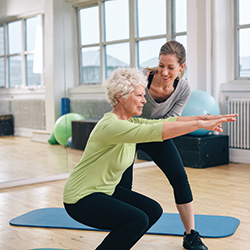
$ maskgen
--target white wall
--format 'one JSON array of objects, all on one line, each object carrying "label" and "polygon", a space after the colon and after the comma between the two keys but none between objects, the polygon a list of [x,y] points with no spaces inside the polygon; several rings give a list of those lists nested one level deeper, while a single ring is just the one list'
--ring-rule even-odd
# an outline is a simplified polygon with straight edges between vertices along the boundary
[{"label": "white wall", "polygon": [[38,0],[24,0],[20,1],[16,0],[1,0],[0,3],[0,20],[12,18],[16,17],[18,18],[19,17],[35,14],[39,12],[43,12],[44,8],[44,1]]},{"label": "white wall", "polygon": [[188,80],[193,90],[203,90],[213,95],[219,103],[220,89],[220,85],[225,82],[233,80],[232,56],[234,43],[233,42],[233,0],[221,0],[217,1],[211,0],[188,0],[188,12],[187,16],[188,38]]},{"label": "white wall", "polygon": [[[224,105],[224,101],[222,94],[222,85],[227,83],[230,89],[232,84],[241,85],[240,89],[242,90],[246,84],[250,84],[250,81],[234,81],[234,51],[235,45],[234,36],[234,0],[187,0],[188,4],[187,22],[188,34],[188,41],[187,45],[188,55],[188,80],[193,90],[203,90],[213,95],[220,105]],[[244,91],[241,92],[244,96]]]},{"label": "white wall", "polygon": [[76,29],[75,12],[70,3],[67,3],[62,0],[55,0],[53,1],[46,1],[44,14],[45,24],[44,30],[45,32],[45,68],[44,72],[46,91],[46,111],[47,118],[46,125],[48,132],[53,130],[55,120],[61,115],[61,97],[67,97],[67,92],[68,88],[73,87],[77,82],[77,48]]},{"label": "white wall", "polygon": [[206,47],[207,41],[208,39],[206,33],[206,8],[205,10],[206,2],[203,0],[187,0],[187,34],[188,38],[187,41],[188,65],[187,70],[189,84],[191,85],[192,90],[202,90],[207,91],[207,81],[206,76],[207,78],[206,65],[206,58],[208,57]]}]

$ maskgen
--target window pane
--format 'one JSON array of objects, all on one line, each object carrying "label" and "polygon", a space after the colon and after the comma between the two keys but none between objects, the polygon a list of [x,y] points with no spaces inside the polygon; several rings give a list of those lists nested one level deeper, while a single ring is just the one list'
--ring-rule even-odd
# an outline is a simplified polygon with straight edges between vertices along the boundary
[{"label": "window pane", "polygon": [[20,53],[21,51],[21,44],[22,39],[21,32],[21,21],[17,21],[8,24],[8,38],[9,38],[8,42],[9,50],[9,54]]},{"label": "window pane", "polygon": [[187,14],[186,16],[187,10],[187,0],[175,0],[175,32],[183,32],[187,31]]},{"label": "window pane", "polygon": [[35,49],[35,45],[37,34],[37,29],[41,24],[41,16],[37,16],[35,17],[34,17],[26,19],[26,51],[31,51]]},{"label": "window pane", "polygon": [[0,87],[5,87],[5,67],[4,58],[0,58]]},{"label": "window pane", "polygon": [[80,27],[81,45],[91,44],[100,42],[99,29],[99,10],[98,6],[94,6],[94,7],[83,9],[80,10]]},{"label": "window pane", "polygon": [[176,41],[180,42],[184,47],[186,50],[186,65],[184,74],[183,78],[187,79],[187,63],[188,65],[187,61],[188,63],[187,48],[187,37],[186,35],[184,36],[178,36],[176,37]]},{"label": "window pane", "polygon": [[105,15],[105,40],[108,41],[120,40],[129,38],[129,13],[128,0],[118,0],[114,1],[105,1],[104,3]]},{"label": "window pane", "polygon": [[36,30],[36,38],[34,52],[34,56],[33,63],[34,61],[33,68],[33,73],[42,73],[43,71],[43,42],[42,27],[43,26],[39,25]]},{"label": "window pane", "polygon": [[166,0],[137,0],[138,8],[137,7],[138,15],[138,37],[153,36],[155,35],[166,34]]},{"label": "window pane", "polygon": [[166,43],[166,39],[164,38],[160,39],[158,39],[142,41],[138,42],[138,67],[141,68],[150,67],[154,67],[158,66],[159,59],[158,61],[159,53],[160,49],[163,44]]},{"label": "window pane", "polygon": [[247,29],[243,29],[239,30],[239,76],[242,77],[250,77],[250,48],[249,44],[250,38],[250,30],[249,28]]},{"label": "window pane", "polygon": [[185,35],[181,36],[176,36],[176,41],[177,41],[183,45],[186,50],[187,50],[187,36]]},{"label": "window pane", "polygon": [[100,48],[98,47],[93,47],[89,48],[85,48],[81,49],[82,63],[82,82],[85,83],[99,83],[100,81]]},{"label": "window pane", "polygon": [[129,43],[120,43],[122,44],[107,45],[106,48],[106,77],[108,77],[112,71],[118,67],[129,67],[130,65],[130,58]]},{"label": "window pane", "polygon": [[4,28],[2,27],[0,27],[0,55],[4,55]]},{"label": "window pane", "polygon": [[20,86],[21,84],[21,56],[11,56],[13,57],[9,57],[9,85],[11,88]]},{"label": "window pane", "polygon": [[248,0],[239,0],[239,22],[240,26],[242,24],[249,24],[250,22],[250,17],[249,13],[250,7],[250,1]]},{"label": "window pane", "polygon": [[41,85],[41,75],[39,74],[34,73],[33,71],[34,59],[34,55],[32,54],[26,56],[26,85],[28,86]]}]

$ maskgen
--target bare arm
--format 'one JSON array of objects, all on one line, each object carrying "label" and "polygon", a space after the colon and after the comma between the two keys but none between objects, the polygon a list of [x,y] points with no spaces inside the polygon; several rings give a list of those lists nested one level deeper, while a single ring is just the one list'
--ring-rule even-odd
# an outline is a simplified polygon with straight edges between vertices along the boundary
[{"label": "bare arm", "polygon": [[181,121],[186,122],[186,121],[203,120],[211,120],[223,118],[231,117],[235,117],[238,115],[236,114],[217,115],[213,115],[207,114],[207,115],[191,116],[179,116],[177,119],[177,121]]},{"label": "bare arm", "polygon": [[223,132],[221,124],[227,122],[233,122],[237,119],[234,118],[238,115],[236,114],[233,114],[229,115],[224,115],[214,116],[214,118],[205,120],[205,117],[201,116],[183,117],[178,117],[176,122],[164,122],[162,132],[162,136],[163,140],[169,139],[172,138],[186,134],[202,128],[213,131],[222,132]]}]

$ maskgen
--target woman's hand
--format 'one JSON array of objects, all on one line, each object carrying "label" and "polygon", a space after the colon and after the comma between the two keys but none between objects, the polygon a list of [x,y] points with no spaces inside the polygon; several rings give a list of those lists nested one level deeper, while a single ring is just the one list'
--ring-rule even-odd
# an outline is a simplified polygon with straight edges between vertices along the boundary
[{"label": "woman's hand", "polygon": [[232,122],[236,121],[236,118],[237,114],[229,114],[227,115],[209,115],[212,117],[210,117],[206,120],[205,121],[205,116],[182,116],[178,117],[176,122],[172,122],[168,121],[164,122],[162,130],[162,139],[164,140],[187,134],[201,128],[212,131],[216,131],[220,133],[223,132],[222,125],[220,124],[227,122]]},{"label": "woman's hand", "polygon": [[228,114],[226,115],[209,115],[209,118],[205,119],[207,120],[200,121],[201,123],[202,128],[206,129],[207,130],[216,131],[221,133],[222,131],[223,133],[222,125],[220,124],[227,122],[232,122],[236,121],[236,118],[237,114]]},{"label": "woman's hand", "polygon": [[207,115],[203,115],[201,119],[204,120],[211,120],[223,118],[234,117],[235,117],[239,114],[231,114],[221,115],[217,115],[205,114]]}]

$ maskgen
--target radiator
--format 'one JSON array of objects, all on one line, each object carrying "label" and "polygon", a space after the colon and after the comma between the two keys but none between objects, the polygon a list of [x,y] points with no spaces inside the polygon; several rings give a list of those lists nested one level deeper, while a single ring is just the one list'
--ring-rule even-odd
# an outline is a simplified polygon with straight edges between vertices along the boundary
[{"label": "radiator", "polygon": [[43,99],[14,99],[12,100],[11,101],[11,112],[14,116],[14,122],[15,128],[28,128],[32,129],[45,130],[46,127],[45,122],[45,100]]},{"label": "radiator", "polygon": [[229,99],[227,105],[227,112],[228,114],[233,113],[238,113],[238,116],[236,122],[229,122],[228,124],[229,146],[231,148],[246,149],[250,150],[250,99]]}]

